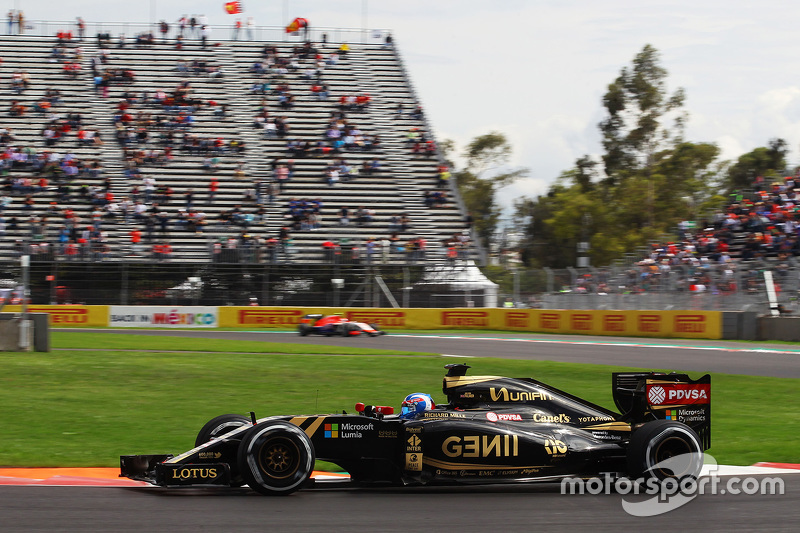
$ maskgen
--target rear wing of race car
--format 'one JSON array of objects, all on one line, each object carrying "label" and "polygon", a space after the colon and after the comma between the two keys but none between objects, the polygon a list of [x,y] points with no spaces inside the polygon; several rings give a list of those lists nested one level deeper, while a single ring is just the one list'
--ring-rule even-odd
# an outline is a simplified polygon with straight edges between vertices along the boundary
[{"label": "rear wing of race car", "polygon": [[700,437],[704,450],[711,447],[711,376],[707,374],[696,380],[692,380],[688,375],[675,373],[642,372],[638,373],[622,372],[612,374],[612,391],[614,402],[626,421],[635,423],[657,419],[678,421],[686,424],[696,431]]}]

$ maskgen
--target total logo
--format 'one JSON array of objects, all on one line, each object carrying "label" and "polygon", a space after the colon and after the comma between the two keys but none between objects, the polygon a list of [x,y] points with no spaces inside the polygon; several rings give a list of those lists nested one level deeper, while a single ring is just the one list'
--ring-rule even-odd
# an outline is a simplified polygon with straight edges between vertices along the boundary
[{"label": "total logo", "polygon": [[667,405],[708,404],[710,396],[710,385],[668,384],[662,385],[648,385],[648,402],[652,405]]},{"label": "total logo", "polygon": [[522,416],[518,414],[502,414],[504,413],[498,414],[493,412],[489,412],[485,415],[487,419],[492,422],[503,421],[522,421]]}]

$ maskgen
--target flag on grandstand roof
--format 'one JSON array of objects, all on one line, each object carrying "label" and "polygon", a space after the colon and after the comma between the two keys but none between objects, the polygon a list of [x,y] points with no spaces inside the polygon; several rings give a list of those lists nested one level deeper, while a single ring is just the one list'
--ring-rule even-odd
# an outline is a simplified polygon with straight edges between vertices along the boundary
[{"label": "flag on grandstand roof", "polygon": [[307,19],[301,18],[295,18],[286,28],[286,33],[293,33],[298,31],[299,29],[307,27],[308,23]]},{"label": "flag on grandstand roof", "polygon": [[243,12],[241,2],[237,1],[229,2],[225,3],[224,6],[225,11],[229,14],[238,14]]}]

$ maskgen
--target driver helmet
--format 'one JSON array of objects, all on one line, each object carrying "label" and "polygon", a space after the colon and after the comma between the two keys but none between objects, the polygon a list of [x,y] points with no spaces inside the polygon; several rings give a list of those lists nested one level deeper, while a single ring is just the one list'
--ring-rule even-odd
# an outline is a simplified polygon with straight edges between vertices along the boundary
[{"label": "driver helmet", "polygon": [[431,395],[424,393],[412,393],[407,396],[402,403],[400,417],[404,419],[412,419],[416,417],[416,415],[425,411],[434,409],[435,405]]}]

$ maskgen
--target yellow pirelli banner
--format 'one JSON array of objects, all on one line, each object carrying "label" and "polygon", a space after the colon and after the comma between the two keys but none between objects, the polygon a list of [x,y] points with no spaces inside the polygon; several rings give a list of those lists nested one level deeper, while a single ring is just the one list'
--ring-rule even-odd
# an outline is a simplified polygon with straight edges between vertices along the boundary
[{"label": "yellow pirelli banner", "polygon": [[[96,306],[68,305],[30,305],[27,312],[34,313],[49,313],[49,324],[54,327],[105,327],[109,325],[109,306],[100,305]],[[3,308],[3,312],[9,312],[18,313],[22,311],[21,305],[10,305]]]},{"label": "yellow pirelli banner", "polygon": [[288,328],[296,326],[303,315],[311,313],[328,314],[339,313],[351,320],[376,324],[383,329],[403,328],[409,329],[479,329],[574,334],[621,336],[694,338],[720,339],[722,335],[722,313],[715,311],[609,311],[504,309],[410,309],[353,308],[236,307],[220,307],[219,312],[219,326],[224,327]]}]

